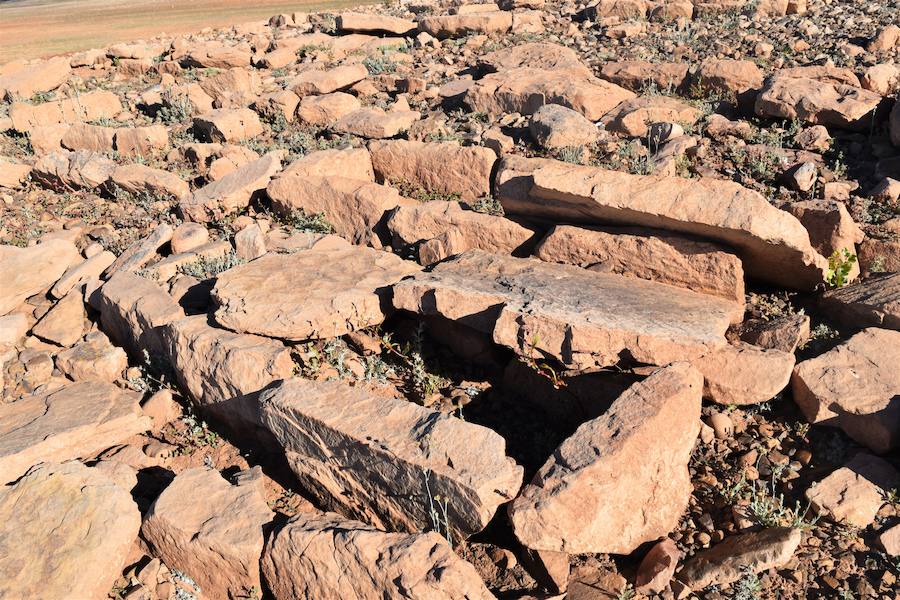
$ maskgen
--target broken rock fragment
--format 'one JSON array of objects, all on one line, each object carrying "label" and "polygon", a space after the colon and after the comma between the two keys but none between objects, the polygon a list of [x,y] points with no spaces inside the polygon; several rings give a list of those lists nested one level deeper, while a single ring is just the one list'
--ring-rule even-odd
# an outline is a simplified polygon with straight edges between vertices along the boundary
[{"label": "broken rock fragment", "polygon": [[704,397],[719,404],[728,405],[739,405],[757,404],[771,400],[789,384],[795,361],[794,353],[771,349],[765,349],[743,343],[738,345],[727,345],[691,362],[704,376]]},{"label": "broken rock fragment", "polygon": [[806,490],[805,495],[815,512],[836,522],[845,522],[855,527],[864,528],[872,524],[879,510],[885,502],[886,493],[900,484],[900,473],[884,460],[866,453],[858,453],[848,463]]},{"label": "broken rock fragment", "polygon": [[[700,427],[702,375],[686,363],[676,363],[655,372],[642,382],[635,384],[619,397],[605,414],[582,425],[554,453],[511,505],[509,511],[515,534],[522,543],[530,548],[577,553],[595,552],[628,554],[642,544],[668,534],[677,524],[687,505],[692,489],[687,464]],[[637,510],[623,510],[622,506],[635,506]]]},{"label": "broken rock fragment", "polygon": [[220,179],[198,190],[191,196],[180,203],[179,208],[184,217],[197,222],[208,222],[234,213],[249,205],[253,195],[266,187],[271,179],[281,169],[281,152],[272,152],[229,173]]},{"label": "broken rock fragment", "polygon": [[0,281],[4,282],[0,290],[0,316],[8,314],[19,306],[28,298],[54,285],[69,267],[79,261],[79,254],[74,244],[68,240],[57,239],[47,241],[28,248],[22,248],[4,245],[0,247]]},{"label": "broken rock fragment", "polygon": [[830,315],[852,326],[871,326],[889,329],[900,330],[900,273],[891,273],[882,275],[869,277],[863,282],[829,291],[823,294],[821,302]]},{"label": "broken rock fragment", "polygon": [[445,529],[455,539],[465,538],[485,528],[500,504],[512,500],[521,485],[522,469],[505,454],[505,440],[491,430],[403,400],[383,397],[338,381],[319,382],[292,377],[261,393],[263,422],[284,448],[288,463],[308,492],[330,509],[360,519],[380,529],[417,532],[434,527],[429,511],[430,497],[446,510]]}]

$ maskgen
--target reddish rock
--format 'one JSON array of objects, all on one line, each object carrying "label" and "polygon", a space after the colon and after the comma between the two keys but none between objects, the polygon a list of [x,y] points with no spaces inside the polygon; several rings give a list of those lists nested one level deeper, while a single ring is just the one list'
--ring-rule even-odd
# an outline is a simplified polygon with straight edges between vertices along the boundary
[{"label": "reddish rock", "polygon": [[70,126],[60,140],[61,145],[68,150],[83,150],[101,153],[111,152],[113,150],[116,133],[115,129],[111,127],[104,127],[79,123]]},{"label": "reddish rock", "polygon": [[890,273],[885,275],[869,277],[863,282],[850,286],[829,291],[822,295],[821,303],[831,317],[855,327],[870,326],[900,330],[900,273]]},{"label": "reddish rock", "polygon": [[730,94],[739,97],[747,92],[761,88],[763,84],[763,73],[753,61],[747,60],[707,60],[701,64],[696,75],[697,83],[705,94],[713,93]]},{"label": "reddish rock", "polygon": [[280,177],[296,176],[311,177],[338,177],[363,181],[375,182],[375,175],[369,151],[364,147],[357,148],[348,147],[340,149],[329,149],[311,152],[289,164],[281,173]]},{"label": "reddish rock", "polygon": [[78,250],[72,242],[61,240],[48,240],[29,248],[20,248],[12,246],[0,245],[0,281],[4,282],[0,290],[0,316],[5,315],[19,307],[27,298],[53,286],[70,266],[79,261]]},{"label": "reddish rock", "polygon": [[860,88],[840,83],[834,84],[807,78],[777,74],[769,79],[756,98],[755,111],[759,116],[801,120],[808,123],[825,125],[856,130],[864,130],[870,127],[873,112],[881,101],[881,95]]},{"label": "reddish rock", "polygon": [[550,149],[585,146],[592,144],[600,138],[600,134],[596,125],[574,110],[555,104],[548,104],[539,108],[532,116],[529,123],[529,132],[531,136],[539,146]]},{"label": "reddish rock", "polygon": [[304,71],[291,81],[290,86],[292,91],[300,97],[311,95],[329,94],[347,88],[364,79],[368,76],[368,71],[362,63],[339,66],[328,70],[310,70]]},{"label": "reddish rock", "polygon": [[795,362],[794,353],[773,349],[765,349],[746,344],[728,345],[691,362],[704,376],[704,398],[723,405],[740,405],[757,404],[771,400],[788,385]]},{"label": "reddish rock", "polygon": [[741,340],[750,344],[763,348],[779,350],[783,352],[792,353],[810,338],[810,319],[808,315],[798,314],[778,318],[768,321],[761,321],[749,324],[741,334]]},{"label": "reddish rock", "polygon": [[385,111],[377,107],[364,107],[343,116],[333,123],[331,127],[336,133],[350,134],[369,139],[381,139],[392,138],[409,129],[421,116],[420,112],[407,110],[391,111]]},{"label": "reddish rock", "polygon": [[165,126],[159,124],[142,127],[117,129],[115,139],[116,149],[123,157],[148,157],[168,147],[169,143],[168,131]]},{"label": "reddish rock", "polygon": [[78,95],[79,97],[47,102],[36,105],[18,102],[12,103],[9,109],[9,115],[15,130],[21,132],[26,132],[37,126],[43,126],[60,123],[73,123],[86,122],[113,118],[123,109],[117,94],[103,90],[99,90]]},{"label": "reddish rock", "polygon": [[467,14],[445,15],[431,15],[421,18],[418,23],[419,30],[427,33],[439,39],[459,37],[474,34],[504,33],[512,27],[512,12],[494,10]]},{"label": "reddish rock", "polygon": [[415,30],[417,26],[415,22],[405,19],[383,15],[354,12],[343,12],[336,17],[337,27],[342,32],[377,33],[387,33],[397,35],[403,35]]},{"label": "reddish rock", "polygon": [[299,121],[310,125],[326,127],[332,125],[343,117],[360,109],[362,105],[356,97],[342,92],[336,92],[317,96],[309,96],[302,98],[296,110],[296,115]]},{"label": "reddish rock", "polygon": [[55,57],[48,60],[35,61],[27,64],[21,64],[20,68],[4,71],[0,76],[0,96],[10,102],[20,99],[29,99],[36,94],[52,91],[67,81],[71,73],[70,60],[66,57]]},{"label": "reddish rock", "polygon": [[216,142],[226,142],[246,140],[264,132],[258,116],[254,111],[246,108],[238,109],[219,109],[194,117],[193,126],[198,138],[205,141]]},{"label": "reddish rock", "polygon": [[845,466],[838,469],[806,490],[805,495],[811,506],[818,515],[826,517],[837,523],[845,523],[857,528],[865,528],[873,523],[879,510],[885,502],[886,493],[900,484],[900,474],[890,463],[869,454],[858,453]]},{"label": "reddish rock", "polygon": [[135,163],[117,166],[110,175],[109,181],[114,186],[132,194],[148,193],[153,196],[161,197],[165,199],[181,199],[187,197],[190,193],[190,185],[172,172]]},{"label": "reddish rock", "polygon": [[681,552],[670,538],[666,538],[654,545],[641,561],[635,581],[635,590],[644,593],[659,593],[667,588],[674,575],[675,570],[682,556]]},{"label": "reddish rock", "polygon": [[639,60],[631,60],[627,61],[614,61],[605,63],[600,69],[600,77],[626,89],[638,92],[651,85],[662,91],[675,91],[684,89],[687,85],[689,65],[685,63],[655,63]]},{"label": "reddish rock", "polygon": [[254,194],[265,189],[271,179],[281,168],[281,153],[277,151],[268,154],[235,170],[218,180],[199,189],[191,196],[182,200],[178,209],[186,219],[201,223],[215,220],[234,213],[248,206]]}]

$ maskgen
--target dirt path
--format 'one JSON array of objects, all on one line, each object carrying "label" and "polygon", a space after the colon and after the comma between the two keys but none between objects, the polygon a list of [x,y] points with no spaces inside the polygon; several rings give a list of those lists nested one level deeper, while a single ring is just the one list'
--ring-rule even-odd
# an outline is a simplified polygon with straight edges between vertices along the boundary
[{"label": "dirt path", "polygon": [[280,12],[305,11],[362,4],[356,0],[42,0],[0,0],[0,64],[19,58],[33,58],[103,46],[111,43],[151,37],[160,33],[184,33],[204,28],[233,24],[264,18]]}]

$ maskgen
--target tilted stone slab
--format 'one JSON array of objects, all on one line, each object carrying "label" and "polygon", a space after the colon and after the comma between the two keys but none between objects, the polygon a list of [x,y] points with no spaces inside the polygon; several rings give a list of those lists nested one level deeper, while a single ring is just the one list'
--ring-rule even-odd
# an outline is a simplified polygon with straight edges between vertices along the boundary
[{"label": "tilted stone slab", "polygon": [[516,537],[528,548],[551,551],[629,554],[643,543],[665,536],[676,527],[693,490],[687,465],[699,430],[703,379],[700,373],[685,363],[677,363],[657,371],[622,394],[603,415],[583,424],[553,454],[510,507],[509,512]]},{"label": "tilted stone slab", "polygon": [[271,254],[232,269],[220,275],[212,292],[216,304],[215,319],[218,324],[234,331],[297,341],[335,337],[382,322],[389,304],[386,296],[392,284],[419,269],[417,265],[390,253],[349,244],[342,247],[316,247],[291,254]]},{"label": "tilted stone slab", "polygon": [[826,292],[822,297],[821,302],[830,315],[852,326],[873,326],[900,330],[900,273],[892,273],[883,276],[871,277],[860,283]]},{"label": "tilted stone slab", "polygon": [[763,196],[736,183],[715,179],[690,179],[667,176],[641,176],[550,160],[508,157],[501,161],[496,178],[497,193],[507,214],[534,217],[556,222],[603,223],[646,226],[691,234],[729,245],[741,256],[745,270],[751,277],[795,289],[812,289],[823,280],[828,261],[813,249],[806,230],[795,217],[769,204]]},{"label": "tilted stone slab", "polygon": [[139,403],[140,394],[119,388],[109,383],[94,381],[72,384],[48,393],[32,395],[4,406],[0,423],[0,484],[17,479],[36,463],[88,457],[131,436],[149,429],[149,420],[143,416]]},{"label": "tilted stone slab", "polygon": [[284,448],[290,466],[308,492],[328,508],[386,530],[417,532],[433,528],[429,507],[432,499],[440,498],[442,519],[446,507],[446,523],[454,539],[466,538],[486,527],[499,505],[512,499],[521,486],[522,468],[505,455],[505,440],[490,429],[399,399],[379,397],[368,391],[336,381],[318,382],[293,377],[260,394],[263,422]]},{"label": "tilted stone slab", "polygon": [[72,242],[60,239],[46,241],[31,247],[22,248],[0,244],[0,280],[3,284],[0,288],[0,317],[14,310],[28,298],[55,284],[71,265],[76,264],[80,259],[77,248]]},{"label": "tilted stone slab", "polygon": [[395,285],[393,302],[396,308],[424,315],[440,315],[493,335],[494,341],[526,356],[541,354],[552,356],[568,367],[581,368],[612,365],[628,357],[645,364],[660,364],[699,357],[725,344],[724,333],[741,308],[732,302],[666,285],[615,275],[591,272],[574,266],[545,263],[536,259],[523,259],[473,250],[437,265],[431,272],[418,274]]}]

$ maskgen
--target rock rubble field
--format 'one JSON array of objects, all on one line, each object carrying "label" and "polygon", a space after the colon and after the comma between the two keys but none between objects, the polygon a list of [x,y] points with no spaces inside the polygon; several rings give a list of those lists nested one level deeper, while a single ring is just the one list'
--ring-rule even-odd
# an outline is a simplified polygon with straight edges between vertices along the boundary
[{"label": "rock rubble field", "polygon": [[263,21],[0,65],[0,598],[170,600],[412,599],[729,600],[798,599],[900,599],[900,4],[895,0],[502,0],[497,4],[444,0],[402,0],[353,10],[279,14]]}]

